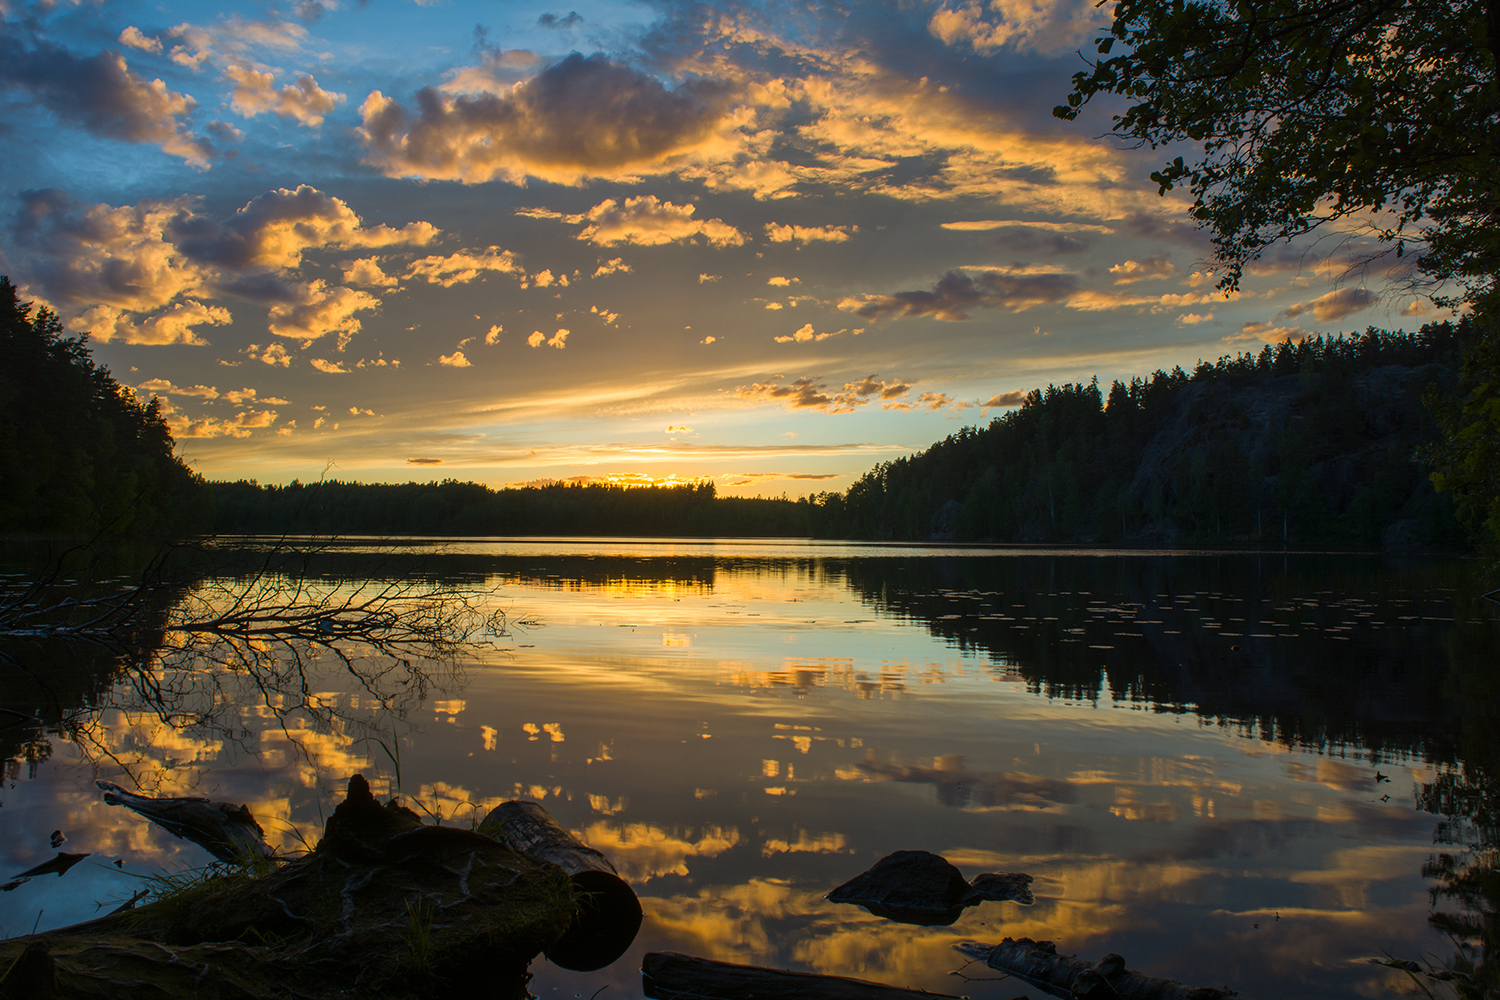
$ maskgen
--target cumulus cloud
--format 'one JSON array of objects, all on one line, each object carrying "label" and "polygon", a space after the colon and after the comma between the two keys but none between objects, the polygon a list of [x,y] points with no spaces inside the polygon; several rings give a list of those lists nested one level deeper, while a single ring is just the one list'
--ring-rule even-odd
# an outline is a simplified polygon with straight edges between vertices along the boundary
[{"label": "cumulus cloud", "polygon": [[449,355],[439,356],[438,361],[440,365],[463,368],[466,367],[471,367],[471,363],[466,357],[460,348]]},{"label": "cumulus cloud", "polygon": [[202,216],[185,214],[173,222],[168,232],[184,253],[198,262],[239,269],[253,267],[284,269],[300,266],[303,251],[316,248],[374,248],[401,244],[424,245],[436,239],[441,231],[427,222],[413,222],[396,230],[384,224],[366,228],[357,214],[342,200],[303,183],[295,189],[279,188],[255,197],[223,223]]},{"label": "cumulus cloud", "polygon": [[368,257],[343,263],[343,279],[346,284],[373,287],[394,287],[398,285],[398,278],[385,273],[378,258]]},{"label": "cumulus cloud", "polygon": [[989,54],[1004,46],[1047,54],[1077,48],[1098,28],[1105,25],[1095,4],[1086,0],[989,0],[988,10],[977,0],[941,7],[928,20],[928,32],[948,45],[968,47],[981,54]]},{"label": "cumulus cloud", "polygon": [[728,87],[710,80],[692,80],[669,91],[659,80],[598,55],[587,57],[575,53],[502,94],[447,95],[428,87],[417,92],[415,113],[376,90],[362,104],[360,134],[366,146],[368,161],[389,175],[480,182],[500,179],[522,184],[528,176],[564,184],[577,184],[590,177],[626,178],[638,170],[649,169],[712,141],[727,107]]},{"label": "cumulus cloud", "polygon": [[406,279],[417,278],[446,288],[470,282],[484,273],[493,272],[524,275],[524,270],[516,254],[493,245],[483,251],[460,251],[447,256],[436,255],[425,257],[412,263],[405,274]]},{"label": "cumulus cloud", "polygon": [[174,414],[167,417],[168,427],[175,439],[228,437],[241,438],[250,437],[252,430],[270,428],[279,415],[273,410],[245,410],[233,417],[227,418],[205,417],[194,419]]},{"label": "cumulus cloud", "polygon": [[600,261],[593,275],[596,278],[615,273],[631,273],[633,269],[620,258],[615,258],[605,261]]},{"label": "cumulus cloud", "polygon": [[[344,202],[304,185],[294,190],[278,189],[259,196],[224,221],[198,214],[195,199],[147,200],[133,206],[81,205],[55,189],[23,192],[11,232],[14,244],[25,252],[22,274],[27,288],[39,291],[74,330],[88,330],[100,341],[119,339],[141,344],[202,343],[195,329],[230,322],[230,312],[205,300],[229,294],[271,306],[272,333],[302,339],[338,331],[343,339],[360,325],[351,313],[372,309],[379,302],[367,293],[290,280],[306,250],[428,242],[439,232],[423,221],[395,229],[385,226],[366,227]],[[347,274],[364,284],[388,287],[394,283],[371,258],[344,264]],[[287,363],[277,354],[267,363]]]},{"label": "cumulus cloud", "polygon": [[193,98],[168,89],[160,78],[148,82],[130,70],[120,53],[106,51],[92,57],[80,57],[65,48],[39,43],[28,49],[13,35],[0,36],[0,84],[26,93],[64,121],[76,124],[95,135],[135,143],[151,143],[199,168],[207,168],[213,151],[208,144],[192,134],[180,119],[190,113],[196,103]]},{"label": "cumulus cloud", "polygon": [[[321,372],[330,374],[349,373],[350,369],[341,363],[318,358],[310,359],[310,363],[313,368]],[[314,424],[315,428],[322,424],[321,418]]]},{"label": "cumulus cloud", "polygon": [[771,286],[784,287],[788,287],[795,282],[801,283],[799,278],[790,278],[783,276],[773,276],[767,279],[767,284]]},{"label": "cumulus cloud", "polygon": [[1115,284],[1128,284],[1143,280],[1164,279],[1175,273],[1175,267],[1166,256],[1157,256],[1138,261],[1131,259],[1109,268],[1109,273],[1115,277]]},{"label": "cumulus cloud", "polygon": [[[252,343],[243,348],[240,353],[271,366],[290,367],[292,357],[290,353],[283,345],[276,343],[267,344],[263,349],[260,345]],[[315,367],[319,363],[313,361]]]},{"label": "cumulus cloud", "polygon": [[494,345],[499,343],[503,330],[501,325],[496,324],[491,326],[485,335],[484,342],[487,345]]},{"label": "cumulus cloud", "polygon": [[920,290],[843,299],[838,308],[872,320],[927,316],[946,321],[961,321],[969,318],[969,310],[976,308],[999,308],[1017,312],[1043,304],[1065,301],[1076,292],[1073,275],[1056,272],[1032,272],[1021,270],[994,269],[981,272],[977,278],[961,271],[951,271],[944,275],[930,291]]},{"label": "cumulus cloud", "polygon": [[1294,318],[1310,312],[1321,322],[1337,322],[1378,302],[1378,295],[1365,288],[1345,288],[1333,291],[1308,302],[1295,304],[1284,310],[1280,315],[1287,318]]},{"label": "cumulus cloud", "polygon": [[169,379],[153,378],[138,384],[137,389],[141,392],[146,394],[163,396],[172,395],[180,395],[203,398],[210,401],[219,398],[220,394],[214,386],[196,385],[188,387],[179,387],[173,384]]},{"label": "cumulus cloud", "polygon": [[543,345],[564,350],[567,338],[570,334],[569,330],[560,328],[549,338],[538,329],[527,337],[527,345],[535,348]]},{"label": "cumulus cloud", "polygon": [[279,91],[275,87],[273,74],[229,64],[224,71],[224,77],[232,83],[231,107],[246,117],[253,117],[266,110],[281,116],[293,118],[307,127],[319,127],[327,114],[346,101],[344,94],[323,90],[309,73],[301,75],[294,84],[285,85]]},{"label": "cumulus cloud", "polygon": [[835,331],[817,333],[811,323],[807,323],[790,335],[780,336],[775,336],[774,341],[778,343],[796,343],[819,342],[851,333],[856,336],[863,332],[863,328],[852,329],[846,328]]},{"label": "cumulus cloud", "polygon": [[776,381],[736,387],[735,396],[748,401],[767,400],[780,402],[790,409],[807,409],[834,414],[853,412],[857,408],[870,402],[895,400],[909,391],[912,384],[899,380],[878,380],[874,374],[859,381],[845,383],[840,391],[831,391],[821,380],[805,377],[785,383]]},{"label": "cumulus cloud", "polygon": [[602,246],[625,244],[656,246],[703,236],[712,247],[737,246],[745,243],[745,236],[721,219],[694,219],[696,208],[693,204],[678,205],[658,199],[654,194],[624,199],[623,203],[609,198],[580,215],[563,216],[564,221],[587,224],[576,238]]},{"label": "cumulus cloud", "polygon": [[354,314],[379,309],[380,300],[365,292],[339,286],[329,286],[320,278],[300,287],[296,301],[274,304],[269,311],[269,330],[273,335],[310,342],[331,333],[338,336],[340,348],[361,328],[361,320]]},{"label": "cumulus cloud", "polygon": [[127,330],[124,337],[127,343],[156,345],[179,344],[200,346],[207,343],[195,334],[194,327],[209,325],[226,325],[231,322],[232,316],[228,310],[219,306],[207,306],[195,300],[184,300],[178,302],[168,309]]},{"label": "cumulus cloud", "polygon": [[1022,405],[1027,395],[1024,390],[1014,390],[1009,392],[1001,393],[992,396],[979,405],[983,407],[1013,407]]},{"label": "cumulus cloud", "polygon": [[136,26],[131,25],[126,27],[117,38],[121,44],[149,53],[160,53],[163,49],[163,44],[159,39],[146,36]]},{"label": "cumulus cloud", "polygon": [[858,231],[858,225],[815,227],[806,227],[788,224],[767,223],[765,229],[768,239],[773,242],[793,242],[808,243],[820,241],[827,242],[846,242],[852,232]]}]

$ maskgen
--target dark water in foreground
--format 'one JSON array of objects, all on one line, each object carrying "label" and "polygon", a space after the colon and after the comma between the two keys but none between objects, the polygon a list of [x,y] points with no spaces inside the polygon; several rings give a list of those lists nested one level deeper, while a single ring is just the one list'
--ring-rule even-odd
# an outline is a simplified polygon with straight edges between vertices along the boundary
[{"label": "dark water in foreground", "polygon": [[[640,996],[639,956],[652,949],[839,974],[998,1000],[1032,993],[1016,982],[959,982],[954,941],[1029,935],[1092,959],[1117,950],[1136,969],[1198,985],[1229,985],[1251,999],[1409,994],[1411,980],[1369,959],[1453,954],[1431,918],[1452,922],[1486,901],[1443,892],[1494,847],[1500,608],[1481,599],[1481,565],[1457,561],[1332,555],[1090,553],[785,542],[534,541],[423,545],[418,571],[444,583],[498,588],[492,602],[530,625],[451,661],[400,665],[345,648],[352,661],[266,649],[255,664],[206,652],[124,664],[97,650],[50,651],[0,688],[0,751],[12,761],[0,799],[0,876],[51,858],[48,833],[65,831],[68,850],[99,852],[62,879],[38,879],[0,896],[0,935],[85,920],[138,886],[129,874],[204,863],[207,854],[98,801],[95,776],[157,794],[197,793],[247,803],[277,844],[315,836],[352,772],[454,824],[468,825],[505,798],[532,797],[613,860],[641,896],[647,920],[632,951],[599,974],[568,973],[538,959],[532,988],[540,997]],[[901,926],[823,899],[824,893],[898,848],[940,852],[965,872],[1024,871],[1036,876],[1037,904],[983,903],[946,928]],[[354,547],[325,559],[317,571],[357,581],[407,573],[411,567]],[[50,720],[40,731],[5,714],[6,707]]]}]

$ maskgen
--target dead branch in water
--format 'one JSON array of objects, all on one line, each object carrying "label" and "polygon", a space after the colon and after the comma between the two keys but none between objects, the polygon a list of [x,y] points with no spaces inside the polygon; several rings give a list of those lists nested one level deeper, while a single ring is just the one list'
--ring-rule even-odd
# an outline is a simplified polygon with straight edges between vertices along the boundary
[{"label": "dead branch in water", "polygon": [[[89,759],[113,762],[142,790],[154,785],[98,720],[111,709],[126,713],[126,725],[158,725],[249,750],[258,739],[242,723],[245,710],[272,718],[296,753],[314,759],[301,737],[334,734],[343,742],[389,738],[389,725],[430,696],[459,681],[459,657],[520,626],[495,609],[495,592],[478,581],[436,577],[402,550],[384,551],[345,566],[333,542],[269,543],[229,541],[159,551],[126,578],[100,554],[80,550],[24,583],[0,590],[0,665],[25,675],[38,691],[49,692],[52,663],[78,663],[81,654],[96,659],[106,686],[82,706],[58,703],[59,719],[47,725],[66,733]],[[356,683],[348,698],[328,698],[330,670]]]}]

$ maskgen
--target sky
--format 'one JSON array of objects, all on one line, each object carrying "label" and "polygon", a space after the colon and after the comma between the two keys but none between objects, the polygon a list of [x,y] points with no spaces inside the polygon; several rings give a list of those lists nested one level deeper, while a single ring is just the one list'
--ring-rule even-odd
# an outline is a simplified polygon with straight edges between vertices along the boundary
[{"label": "sky", "polygon": [[1101,384],[1310,334],[1413,327],[1442,313],[1345,266],[1362,245],[1335,234],[1267,254],[1230,299],[1215,287],[1209,240],[1193,226],[1180,191],[1161,196],[1148,175],[1182,150],[1130,148],[1106,135],[1119,104],[1096,102],[1074,123],[1051,117],[1109,14],[1089,0],[910,0],[828,3],[579,2],[566,8],[522,0],[304,0],[291,4],[0,0],[0,122],[7,151],[0,173],[0,271],[91,343],[119,381],[161,402],[183,458],[208,479],[472,480],[496,486],[554,480],[652,482],[713,478],[721,494],[789,496],[846,488],[868,468],[1004,414],[1032,388],[1099,377]]}]

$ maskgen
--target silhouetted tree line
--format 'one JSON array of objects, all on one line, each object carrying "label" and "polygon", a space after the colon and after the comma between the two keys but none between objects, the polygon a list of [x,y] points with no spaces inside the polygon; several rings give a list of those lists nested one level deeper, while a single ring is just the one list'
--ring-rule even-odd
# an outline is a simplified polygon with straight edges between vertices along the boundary
[{"label": "silhouetted tree line", "polygon": [[1449,496],[1435,493],[1419,453],[1439,439],[1437,425],[1422,401],[1424,392],[1450,395],[1463,347],[1475,338],[1474,324],[1467,320],[1427,325],[1412,335],[1368,329],[1363,335],[1315,337],[1200,363],[1190,375],[1180,367],[1112,385],[1106,398],[1096,381],[1031,391],[1021,406],[980,429],[966,428],[918,454],[878,465],[841,494],[827,493],[813,497],[815,535],[895,539],[949,538],[1006,542],[1087,541],[1375,545],[1458,544],[1464,541]]},{"label": "silhouetted tree line", "polygon": [[46,307],[34,312],[32,303],[22,303],[10,279],[0,276],[0,484],[0,531],[13,535],[96,533],[147,535],[180,532],[201,524],[204,498],[201,480],[173,455],[174,443],[156,400],[143,404],[91,358],[87,335],[67,338],[58,317]]},{"label": "silhouetted tree line", "polygon": [[777,499],[717,497],[713,482],[661,487],[627,487],[605,484],[566,484],[494,490],[482,484],[451,479],[436,483],[368,484],[334,481],[263,486],[251,481],[210,483],[214,501],[214,530],[232,533],[299,533],[389,535],[711,535],[793,536],[809,534],[808,505]]}]

